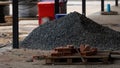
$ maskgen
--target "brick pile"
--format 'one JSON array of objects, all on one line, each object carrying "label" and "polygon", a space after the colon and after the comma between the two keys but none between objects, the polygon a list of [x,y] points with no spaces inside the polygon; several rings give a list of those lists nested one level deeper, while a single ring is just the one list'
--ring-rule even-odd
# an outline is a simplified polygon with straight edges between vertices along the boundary
[{"label": "brick pile", "polygon": [[73,48],[75,47],[71,45],[67,45],[67,47],[57,47],[53,50],[55,51],[51,53],[51,56],[71,56],[75,54],[76,52],[77,54],[76,48]]},{"label": "brick pile", "polygon": [[81,55],[86,56],[96,55],[97,53],[97,48],[93,47],[92,47],[89,45],[80,45],[80,51]]},{"label": "brick pile", "polygon": [[65,47],[58,47],[54,48],[52,54],[51,52],[51,56],[74,56],[82,54],[80,55],[85,56],[90,56],[98,54],[97,53],[97,48],[92,47],[88,45],[80,45],[80,47],[78,48],[76,48],[72,45],[68,45]]}]

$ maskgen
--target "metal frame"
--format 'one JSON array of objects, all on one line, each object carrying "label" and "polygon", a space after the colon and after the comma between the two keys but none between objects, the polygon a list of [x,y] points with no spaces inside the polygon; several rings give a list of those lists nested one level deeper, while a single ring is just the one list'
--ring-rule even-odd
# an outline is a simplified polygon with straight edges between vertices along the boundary
[{"label": "metal frame", "polygon": [[[104,11],[104,0],[101,0],[101,11]],[[118,0],[115,0],[115,6],[118,6]]]},{"label": "metal frame", "polygon": [[59,0],[54,0],[55,6],[54,5],[55,10],[55,14],[59,13]]},{"label": "metal frame", "polygon": [[115,0],[115,6],[118,6],[118,0]]},{"label": "metal frame", "polygon": [[0,5],[0,23],[5,23],[5,19],[4,18],[5,14],[4,13],[4,5]]},{"label": "metal frame", "polygon": [[104,11],[104,0],[101,0],[101,11]]},{"label": "metal frame", "polygon": [[19,30],[18,17],[18,0],[13,0],[13,5],[12,3],[13,7],[13,48],[17,48],[15,49],[19,48]]},{"label": "metal frame", "polygon": [[86,16],[86,0],[82,0],[82,14]]}]

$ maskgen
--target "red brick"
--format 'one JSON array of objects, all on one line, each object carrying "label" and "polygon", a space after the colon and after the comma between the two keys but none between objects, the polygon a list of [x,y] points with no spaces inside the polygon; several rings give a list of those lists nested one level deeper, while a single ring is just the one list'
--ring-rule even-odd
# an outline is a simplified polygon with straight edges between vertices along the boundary
[{"label": "red brick", "polygon": [[83,52],[85,48],[85,45],[80,45],[80,52]]},{"label": "red brick", "polygon": [[91,47],[89,45],[85,45],[84,51],[90,51]]},{"label": "red brick", "polygon": [[67,45],[68,48],[74,48],[74,46],[72,45]]},{"label": "red brick", "polygon": [[72,53],[73,49],[74,48],[63,47],[61,48],[55,48],[54,50],[61,53]]},{"label": "red brick", "polygon": [[80,55],[85,56],[90,56],[94,54],[90,51],[85,51],[80,53],[82,54]]},{"label": "red brick", "polygon": [[89,50],[93,51],[97,51],[97,48],[92,48]]},{"label": "red brick", "polygon": [[61,53],[53,52],[55,53],[51,53],[51,56],[62,56],[62,53]]}]

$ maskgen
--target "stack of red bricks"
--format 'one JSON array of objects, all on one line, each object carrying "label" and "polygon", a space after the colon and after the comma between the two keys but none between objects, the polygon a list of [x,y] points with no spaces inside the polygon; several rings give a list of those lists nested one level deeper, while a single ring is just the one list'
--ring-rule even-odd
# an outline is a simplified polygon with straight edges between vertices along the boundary
[{"label": "stack of red bricks", "polygon": [[91,47],[88,45],[80,45],[80,52],[82,56],[89,56],[97,54],[97,48],[93,47]]},{"label": "stack of red bricks", "polygon": [[83,56],[88,56],[95,55],[97,52],[97,48],[91,47],[88,45],[80,45],[80,48],[76,48],[72,45],[67,45],[67,47],[58,47],[53,50],[55,51],[51,53],[51,56],[73,56],[75,54],[79,54],[77,55],[81,54]]},{"label": "stack of red bricks", "polygon": [[51,53],[51,56],[71,56],[75,53],[77,53],[77,52],[73,45],[67,45],[67,47],[59,47],[55,48],[53,53]]}]

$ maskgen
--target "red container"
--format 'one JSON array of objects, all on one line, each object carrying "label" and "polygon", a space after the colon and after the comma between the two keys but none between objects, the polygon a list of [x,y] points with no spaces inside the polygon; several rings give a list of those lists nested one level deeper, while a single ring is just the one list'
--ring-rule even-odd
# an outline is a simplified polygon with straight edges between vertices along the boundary
[{"label": "red container", "polygon": [[[55,11],[54,6],[54,1],[50,2],[38,2],[38,13],[39,21],[39,25],[43,24],[45,20],[46,22],[48,19],[51,20],[55,19],[55,16],[54,9]],[[64,2],[59,2],[59,13],[66,13],[66,3]]]},{"label": "red container", "polygon": [[54,8],[54,2],[38,2],[38,13],[39,21],[39,25],[42,24],[42,18],[49,18],[49,20],[51,20],[55,19]]}]

